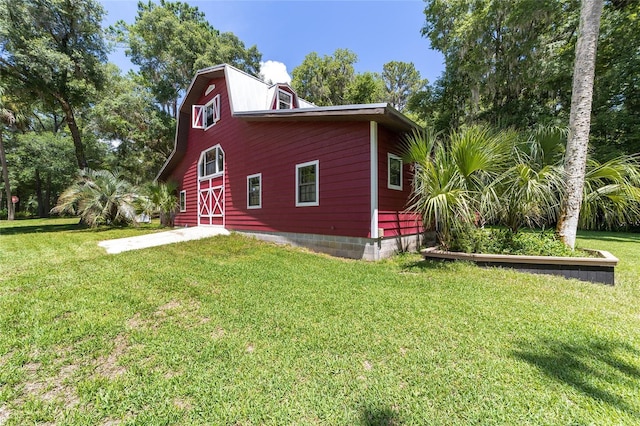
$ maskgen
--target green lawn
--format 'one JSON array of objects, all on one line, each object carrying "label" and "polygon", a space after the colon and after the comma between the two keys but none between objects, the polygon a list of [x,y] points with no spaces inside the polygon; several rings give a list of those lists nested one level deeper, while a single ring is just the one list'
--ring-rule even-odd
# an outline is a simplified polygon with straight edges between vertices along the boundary
[{"label": "green lawn", "polygon": [[384,424],[512,424],[523,425],[640,424],[640,234],[583,233],[580,246],[609,250],[621,259],[615,287],[460,264],[426,263],[413,254],[378,263],[347,261],[259,242],[236,235],[112,255],[97,246],[96,241],[154,231],[155,227],[95,231],[75,228],[74,220],[0,222],[0,426],[43,423],[101,425],[210,424],[214,425],[307,424],[373,425]]}]

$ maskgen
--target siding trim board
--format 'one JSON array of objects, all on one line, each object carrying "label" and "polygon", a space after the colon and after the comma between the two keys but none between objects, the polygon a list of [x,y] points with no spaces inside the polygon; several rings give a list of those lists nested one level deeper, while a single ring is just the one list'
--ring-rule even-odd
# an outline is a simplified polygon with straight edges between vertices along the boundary
[{"label": "siding trim board", "polygon": [[370,215],[371,219],[370,230],[370,236],[373,240],[379,238],[378,223],[378,129],[377,122],[371,120],[370,125],[370,206]]}]

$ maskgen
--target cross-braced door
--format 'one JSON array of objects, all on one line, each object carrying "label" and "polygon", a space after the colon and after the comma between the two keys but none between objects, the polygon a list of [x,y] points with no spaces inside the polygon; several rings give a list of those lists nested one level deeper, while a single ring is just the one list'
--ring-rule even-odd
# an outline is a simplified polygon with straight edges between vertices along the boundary
[{"label": "cross-braced door", "polygon": [[204,152],[201,155],[198,167],[198,225],[214,225],[225,226],[225,198],[224,155],[221,147],[218,145]]},{"label": "cross-braced door", "polygon": [[224,188],[221,184],[217,186],[211,187],[200,190],[199,210],[199,214],[201,222],[208,219],[210,223],[201,223],[204,224],[220,224],[218,223],[212,223],[213,218],[224,218]]}]

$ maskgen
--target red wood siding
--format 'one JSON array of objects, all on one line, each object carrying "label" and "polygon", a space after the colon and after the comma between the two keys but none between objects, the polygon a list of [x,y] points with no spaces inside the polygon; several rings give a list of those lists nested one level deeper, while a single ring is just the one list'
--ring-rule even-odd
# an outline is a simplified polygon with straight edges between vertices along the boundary
[{"label": "red wood siding", "polygon": [[[233,230],[295,232],[362,237],[368,236],[370,223],[369,144],[369,122],[249,122],[231,117],[227,91],[223,79],[213,79],[216,89],[197,103],[204,104],[217,94],[221,94],[221,120],[209,130],[189,129],[189,146],[183,159],[172,173],[172,178],[180,183],[180,189],[186,190],[188,211],[176,214],[175,225],[197,226],[197,163],[202,151],[219,143],[225,153],[225,219],[226,227]],[[319,206],[295,207],[295,164],[319,160]],[[262,209],[247,209],[247,176],[262,172]]]},{"label": "red wood siding", "polygon": [[228,132],[232,122],[226,85],[223,78],[211,80],[210,84],[215,84],[216,88],[206,96],[202,95],[197,103],[203,105],[210,101],[215,96],[220,94],[220,120],[208,130],[196,129],[191,128],[191,107],[189,107],[188,115],[181,116],[181,120],[186,120],[189,124],[189,145],[184,157],[172,173],[171,179],[179,183],[180,189],[186,191],[187,210],[177,214],[174,222],[176,226],[196,226],[198,222],[198,188],[197,165],[202,151],[219,144],[219,135]]},{"label": "red wood siding", "polygon": [[402,136],[379,126],[378,131],[378,160],[379,204],[378,227],[384,229],[384,237],[421,233],[421,223],[418,215],[406,211],[411,194],[411,178],[410,165],[403,163],[402,190],[388,189],[388,153],[400,156],[399,142]]},{"label": "red wood siding", "polygon": [[[237,160],[228,169],[227,227],[232,229],[292,232],[365,237],[368,233],[369,215],[368,123],[335,123],[330,126],[317,122],[275,123],[239,122],[239,137],[235,149],[226,156],[230,163],[233,154]],[[319,188],[319,206],[295,207],[296,182],[296,164],[318,160]],[[248,175],[262,173],[262,209],[247,209],[246,179]]]}]

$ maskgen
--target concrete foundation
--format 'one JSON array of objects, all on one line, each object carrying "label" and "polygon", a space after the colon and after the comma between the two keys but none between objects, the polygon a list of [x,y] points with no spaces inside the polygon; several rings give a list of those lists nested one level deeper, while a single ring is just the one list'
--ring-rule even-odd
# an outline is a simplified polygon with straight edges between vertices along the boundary
[{"label": "concrete foundation", "polygon": [[417,251],[424,243],[424,233],[376,239],[327,235],[308,234],[301,233],[238,231],[238,232],[264,241],[301,247],[338,257],[374,261],[389,257],[398,252]]}]

